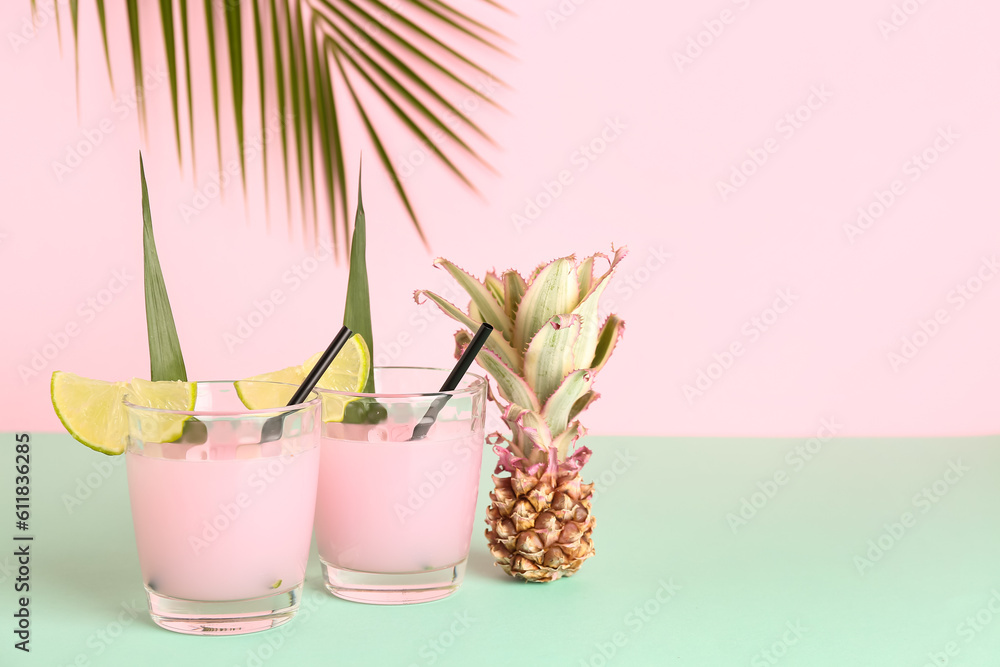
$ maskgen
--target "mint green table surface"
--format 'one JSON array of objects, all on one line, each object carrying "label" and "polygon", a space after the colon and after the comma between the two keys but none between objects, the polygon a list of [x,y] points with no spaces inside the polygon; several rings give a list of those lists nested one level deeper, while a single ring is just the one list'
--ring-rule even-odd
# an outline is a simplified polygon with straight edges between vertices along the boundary
[{"label": "mint green table surface", "polygon": [[[120,465],[70,513],[65,503],[96,465],[114,461],[82,447],[65,435],[32,435],[32,510],[31,653],[13,649],[13,434],[2,434],[0,453],[0,575],[0,665],[94,665],[264,667],[291,665],[534,665],[851,666],[1000,666],[1000,438],[902,439],[846,439],[830,441],[807,460],[794,451],[805,439],[586,438],[595,455],[586,469],[601,487],[595,503],[597,555],[573,578],[543,585],[514,582],[493,565],[478,524],[464,586],[449,599],[423,605],[390,607],[360,605],[332,598],[321,586],[317,561],[312,555],[300,616],[278,630],[238,637],[189,637],[160,630],[148,619],[133,538],[124,466]],[[486,508],[492,454],[486,452],[479,515]],[[133,622],[128,607],[140,610]]]}]

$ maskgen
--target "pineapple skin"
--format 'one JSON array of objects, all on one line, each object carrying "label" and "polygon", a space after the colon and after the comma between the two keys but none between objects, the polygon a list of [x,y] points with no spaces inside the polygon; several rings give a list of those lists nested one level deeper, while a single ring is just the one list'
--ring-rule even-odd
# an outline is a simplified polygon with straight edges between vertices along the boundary
[{"label": "pineapple skin", "polygon": [[592,452],[583,446],[561,463],[552,456],[548,462],[534,463],[515,455],[506,447],[494,446],[500,460],[493,477],[495,487],[490,493],[491,503],[487,509],[487,528],[485,534],[496,563],[510,576],[530,582],[549,582],[576,574],[585,560],[595,554],[592,537],[595,520],[591,512],[593,484],[583,484],[580,471]]}]

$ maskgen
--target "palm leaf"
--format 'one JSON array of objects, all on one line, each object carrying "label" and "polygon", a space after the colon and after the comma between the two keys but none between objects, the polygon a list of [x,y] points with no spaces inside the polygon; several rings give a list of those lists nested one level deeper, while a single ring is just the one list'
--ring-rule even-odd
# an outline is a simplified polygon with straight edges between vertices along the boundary
[{"label": "palm leaf", "polygon": [[282,148],[284,185],[287,216],[291,223],[291,204],[289,182],[288,142],[286,116],[285,77],[280,35],[281,31],[279,25],[280,19],[275,0],[269,0],[274,58],[274,67],[276,78],[276,88]]},{"label": "palm leaf", "polygon": [[[414,33],[447,53],[452,57],[484,75],[491,76],[490,72],[439,39],[389,6],[378,0],[368,0],[374,5]],[[360,7],[358,3],[351,0],[343,0],[343,4],[370,20],[375,20],[372,16]],[[395,31],[388,27],[382,28],[387,34],[396,35]]]},{"label": "palm leaf", "polygon": [[60,21],[59,1],[53,0],[54,11],[56,24],[57,34],[57,38],[59,49],[60,57],[62,56],[61,19]]},{"label": "palm leaf", "polygon": [[174,124],[176,149],[179,163],[181,160],[180,115],[178,109],[178,98],[177,69],[172,0],[159,0],[160,11],[165,47]]},{"label": "palm leaf", "polygon": [[[421,142],[425,145],[466,185],[475,192],[475,187],[459,168],[447,157],[437,145],[389,95],[381,85],[375,81],[351,54],[351,50],[342,50],[343,55],[351,64],[354,70],[360,74],[388,105],[393,112]],[[415,105],[436,127],[459,143],[466,151],[485,164],[481,157],[455,134],[451,130],[448,126],[397,83],[394,88],[408,97],[408,101]],[[348,43],[346,36],[335,28],[338,34]]]},{"label": "palm leaf", "polygon": [[[253,39],[244,44],[242,1],[226,0],[222,7],[227,51],[220,64],[214,0],[204,0],[207,47],[218,170],[222,172],[220,77],[228,67],[243,190],[246,195],[246,104],[258,105],[264,135],[269,104],[277,106],[281,118],[282,172],[288,218],[292,215],[291,170],[297,173],[301,218],[304,229],[311,213],[314,242],[320,242],[318,188],[323,189],[331,215],[329,232],[339,255],[339,237],[350,241],[344,157],[344,134],[359,129],[371,144],[418,236],[426,247],[429,242],[399,171],[389,156],[400,150],[387,140],[399,136],[388,125],[397,125],[471,191],[478,190],[465,164],[493,170],[469,140],[470,132],[489,144],[496,145],[483,127],[472,119],[456,95],[505,111],[493,94],[493,88],[507,86],[466,50],[476,49],[508,57],[508,41],[498,29],[453,0],[251,0]],[[176,35],[175,0],[157,0],[166,52],[176,150],[182,162],[181,113],[187,111],[193,174],[196,172],[189,0],[179,0],[180,36]],[[139,31],[139,0],[126,0],[140,123],[145,137],[148,133]],[[271,179],[266,135],[261,146],[265,204],[269,225]],[[248,96],[243,59],[245,47],[257,68],[257,91]],[[104,0],[96,0],[110,80],[111,71]],[[74,44],[78,44],[78,0],[69,0],[74,25]],[[182,48],[184,60],[183,83],[178,84],[178,53]],[[507,11],[494,0],[480,0],[480,6]],[[180,86],[187,88],[186,110],[180,103]],[[347,107],[335,98],[335,91],[351,100]],[[275,71],[274,81],[268,82],[267,69]],[[289,134],[286,122],[292,123],[292,138]]]},{"label": "palm leaf", "polygon": [[262,11],[261,6],[265,0],[253,0],[253,17],[257,72],[258,76],[258,87],[260,98],[261,145],[262,157],[265,211],[265,217],[269,227],[269,197],[267,148],[266,129],[267,125],[266,118],[267,100],[265,80],[263,32],[261,19]]},{"label": "palm leaf", "polygon": [[498,9],[511,16],[516,16],[511,10],[495,0],[484,0],[485,3],[490,5],[497,9]]},{"label": "palm leaf", "polygon": [[319,143],[324,175],[323,181],[331,214],[331,237],[336,255],[338,246],[338,240],[335,215],[338,191],[335,187],[335,166],[334,149],[331,139],[334,129],[332,114],[332,91],[328,95],[327,87],[329,83],[325,48],[320,46],[314,18],[310,28],[310,41],[313,67],[314,85],[316,92],[317,108],[316,112],[319,134]]},{"label": "palm leaf", "polygon": [[79,5],[79,0],[70,0],[71,24],[73,36],[74,58],[74,71],[76,98],[77,114],[79,119],[80,108],[79,71],[78,23]]},{"label": "palm leaf", "polygon": [[[113,93],[114,91],[114,82],[109,51],[107,27],[105,5],[104,0],[95,0],[99,21],[109,80]],[[35,0],[32,0],[32,10],[35,11]]]},{"label": "palm leaf", "polygon": [[191,69],[190,47],[187,6],[187,0],[179,0],[180,6],[182,39],[183,43],[183,52],[185,64],[185,75],[187,106],[191,155],[191,161],[193,178],[197,179],[196,173],[196,157],[194,135],[194,123],[193,100]]},{"label": "palm leaf", "polygon": [[335,50],[334,55],[335,62],[342,76],[371,141],[374,145],[379,158],[394,184],[397,193],[404,205],[425,247],[429,250],[429,245],[412,206],[396,170],[392,164],[382,141],[378,133],[375,129],[344,69],[340,57],[340,52]]},{"label": "palm leaf", "polygon": [[[463,79],[446,66],[423,51],[415,44],[387,26],[383,26],[381,30],[392,42],[451,81],[497,108],[502,109],[496,101],[485,95],[475,87]],[[344,2],[363,19],[373,23],[377,21],[375,17],[360,8],[353,2]],[[388,53],[387,49],[374,40],[370,40],[370,45],[384,56]],[[363,28],[354,23],[355,30],[360,37],[365,38],[366,34]],[[319,0],[325,7],[333,9],[332,0]],[[492,80],[499,80],[487,71],[477,66],[478,69]],[[341,12],[334,10],[341,16],[346,16]]]},{"label": "palm leaf", "polygon": [[[329,59],[334,48],[332,41],[327,38],[324,41],[321,63],[323,70],[323,79],[324,109],[329,130],[329,138],[333,164],[332,168],[337,180],[338,189],[334,198],[339,200],[344,239],[347,244],[349,237],[346,194],[346,174],[344,166],[343,146],[341,141],[337,108],[329,75]],[[336,226],[337,214],[335,201],[331,200],[330,207],[332,220],[331,231],[336,240]]]},{"label": "palm leaf", "polygon": [[[371,41],[367,44],[381,57],[385,59],[390,65],[432,98],[437,103],[442,105],[451,113],[483,138],[494,143],[490,137],[462,111],[457,108],[415,71],[388,49],[376,41]],[[344,14],[337,11],[330,3],[325,3],[328,9],[332,12],[357,34],[363,34],[363,28]],[[496,102],[477,89],[462,81],[461,85],[481,99],[499,108]],[[441,72],[441,66],[435,61],[430,61],[433,67]],[[331,19],[325,15],[320,14],[323,19],[332,23]],[[363,54],[367,59],[375,62],[369,55]]]},{"label": "palm leaf", "polygon": [[[360,74],[388,105],[393,112],[420,141],[424,145],[428,147],[466,186],[475,191],[475,187],[459,168],[447,157],[437,145],[386,92],[351,56],[349,51],[342,51],[345,58],[353,65],[355,70]],[[441,123],[447,133],[447,128]],[[467,149],[471,152],[475,155],[474,151]]]},{"label": "palm leaf", "polygon": [[302,218],[306,221],[306,204],[302,117],[301,113],[300,90],[301,67],[298,58],[298,50],[295,45],[295,30],[289,5],[289,0],[282,0],[288,46],[288,60],[290,92],[292,111],[292,122],[294,126],[294,135],[297,159],[299,192]]},{"label": "palm leaf", "polygon": [[143,72],[140,41],[138,0],[126,0],[130,34],[136,97],[141,129],[145,134],[146,130],[145,94],[143,83]]},{"label": "palm leaf", "polygon": [[312,131],[314,126],[312,108],[312,93],[310,77],[308,72],[309,64],[304,28],[302,6],[297,4],[296,19],[296,34],[298,49],[298,61],[302,69],[302,76],[300,83],[303,98],[302,111],[303,136],[307,145],[310,182],[310,188],[315,238],[318,240],[317,206],[315,192],[315,164],[314,145]]},{"label": "palm leaf", "polygon": [[[459,11],[444,2],[438,1],[426,2],[422,0],[412,0],[413,5],[460,32],[504,55],[512,57],[509,53],[492,41],[465,26],[465,22],[470,24],[482,31],[489,33],[496,37],[503,38],[499,33]],[[435,5],[442,8],[443,12],[435,8]]]},{"label": "palm leaf", "polygon": [[140,152],[140,171],[142,200],[145,302],[151,377],[151,381],[187,381],[187,375],[172,313],[157,253],[152,227],[150,207],[142,157]]},{"label": "palm leaf", "polygon": [[241,176],[244,193],[246,193],[246,178],[244,140],[243,93],[243,72],[241,6],[241,1],[228,1],[223,3],[225,10],[225,19],[232,86],[232,92],[235,124],[237,136],[237,145]]},{"label": "palm leaf", "polygon": [[210,68],[215,135],[217,152],[217,163],[220,179],[222,172],[222,158],[219,102],[218,75],[218,69],[215,39],[215,31],[212,0],[204,0],[204,4]]}]

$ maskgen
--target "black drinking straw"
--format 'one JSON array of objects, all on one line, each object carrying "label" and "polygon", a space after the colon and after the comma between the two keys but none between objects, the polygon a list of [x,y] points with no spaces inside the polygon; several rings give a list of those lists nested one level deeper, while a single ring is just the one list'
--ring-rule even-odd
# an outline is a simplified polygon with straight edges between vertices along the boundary
[{"label": "black drinking straw", "polygon": [[[353,334],[349,327],[343,326],[334,338],[286,405],[288,407],[302,403],[313,389],[332,362]],[[262,427],[261,438],[262,443],[279,440],[283,432],[283,420],[290,413],[286,412],[267,419]]]},{"label": "black drinking straw", "polygon": [[343,326],[304,380],[287,405],[291,406],[301,403],[315,387],[319,380],[331,364],[334,359],[353,334],[347,326]]},{"label": "black drinking straw", "polygon": [[[440,388],[442,392],[455,390],[493,330],[492,325],[483,322],[454,367]],[[424,438],[433,424],[439,412],[451,397],[447,394],[436,397],[415,428],[410,440],[418,440]]]}]

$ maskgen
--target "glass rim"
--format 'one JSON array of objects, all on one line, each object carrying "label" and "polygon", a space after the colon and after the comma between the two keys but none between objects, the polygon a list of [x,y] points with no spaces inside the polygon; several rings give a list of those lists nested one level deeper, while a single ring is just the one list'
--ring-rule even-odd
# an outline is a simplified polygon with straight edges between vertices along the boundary
[{"label": "glass rim", "polygon": [[[453,397],[460,396],[473,395],[487,386],[487,380],[485,376],[476,373],[466,372],[462,379],[472,378],[472,382],[464,387],[449,391],[407,392],[395,393],[373,392],[375,393],[353,392],[325,389],[318,386],[313,390],[319,394],[333,395],[360,398],[381,398],[394,399],[417,398],[426,399],[444,395]],[[453,369],[446,368],[411,366],[374,366],[373,370],[429,371],[441,372],[447,374]]]},{"label": "glass rim", "polygon": [[[295,412],[321,405],[321,398],[318,391],[315,389],[309,392],[315,398],[294,405],[251,410],[173,410],[149,407],[135,404],[130,401],[127,393],[123,396],[122,403],[128,409],[151,413],[177,415],[183,415],[195,417],[251,417]],[[192,382],[196,385],[202,384],[209,385],[229,385],[235,387],[235,382],[251,382],[255,383],[296,387],[295,384],[265,380],[249,380],[213,380]]]}]

